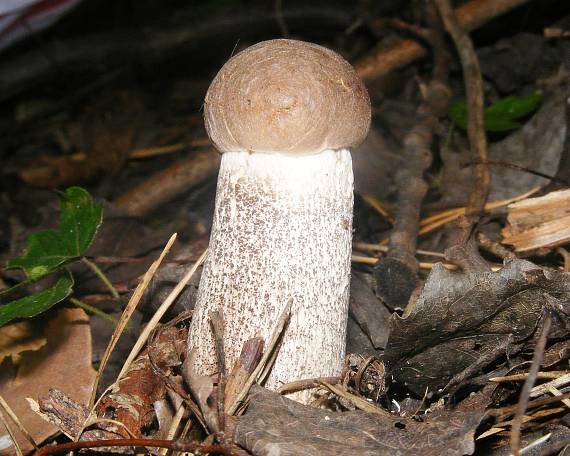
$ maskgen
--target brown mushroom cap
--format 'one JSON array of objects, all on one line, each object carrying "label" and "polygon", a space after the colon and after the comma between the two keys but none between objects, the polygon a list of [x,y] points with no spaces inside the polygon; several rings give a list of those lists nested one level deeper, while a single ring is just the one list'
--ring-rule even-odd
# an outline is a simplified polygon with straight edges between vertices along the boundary
[{"label": "brown mushroom cap", "polygon": [[278,152],[297,154],[312,154],[327,149],[338,149],[355,147],[363,141],[368,132],[371,116],[370,100],[366,88],[352,66],[338,54],[322,46],[295,40],[278,39],[261,42],[244,50],[230,59],[221,69],[209,87],[204,104],[205,125],[210,138],[221,152],[233,151]]}]

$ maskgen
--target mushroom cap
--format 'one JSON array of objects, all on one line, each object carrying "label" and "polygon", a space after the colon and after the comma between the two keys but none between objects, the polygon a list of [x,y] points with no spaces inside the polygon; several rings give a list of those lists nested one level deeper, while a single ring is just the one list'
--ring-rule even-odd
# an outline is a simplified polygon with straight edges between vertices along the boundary
[{"label": "mushroom cap", "polygon": [[258,43],[233,56],[222,68],[211,83],[205,98],[204,111],[206,129],[212,141],[221,152],[233,151],[276,152],[295,154],[313,154],[328,149],[352,148],[360,144],[368,133],[371,116],[370,100],[365,86],[353,67],[337,53],[316,44],[293,40],[277,39]]}]

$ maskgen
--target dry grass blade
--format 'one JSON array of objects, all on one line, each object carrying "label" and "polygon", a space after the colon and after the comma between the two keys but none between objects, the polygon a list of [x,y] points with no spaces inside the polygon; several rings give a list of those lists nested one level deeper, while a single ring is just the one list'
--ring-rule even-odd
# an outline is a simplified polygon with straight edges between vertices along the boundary
[{"label": "dry grass blade", "polygon": [[[446,210],[423,219],[419,222],[421,227],[419,234],[426,234],[442,226],[455,220],[461,216],[466,214],[466,208],[464,207]],[[508,199],[489,202],[484,206],[485,210],[491,210],[507,206],[512,203],[520,201],[529,197],[539,191],[542,187],[534,187],[525,193],[524,193]]]},{"label": "dry grass blade", "polygon": [[131,317],[150,281],[166,255],[167,255],[177,236],[175,232],[170,238],[158,259],[152,264],[135,290],[123,312],[102,358],[93,386],[91,397],[89,403],[89,409],[92,409],[94,404],[99,381],[108,361],[110,356],[127,324]]},{"label": "dry grass blade", "polygon": [[[554,403],[559,402],[564,399],[570,399],[570,393],[566,393],[561,396],[549,397],[543,399],[533,400],[528,403],[528,409],[545,406]],[[505,419],[509,416],[516,412],[517,405],[510,405],[495,409],[488,409],[486,413],[490,416],[499,417],[501,419]]]},{"label": "dry grass blade", "polygon": [[313,378],[309,379],[297,380],[290,382],[281,386],[277,391],[280,394],[288,394],[308,389],[312,389],[317,388],[324,382],[333,385],[338,383],[341,381],[340,377],[320,377],[318,378]]},{"label": "dry grass blade", "polygon": [[[418,262],[418,268],[422,270],[431,270],[436,264],[440,264],[448,270],[455,271],[460,269],[456,264],[439,262],[435,263],[429,262]],[[351,260],[353,263],[357,263],[371,265],[375,265],[383,260],[375,257],[370,257],[352,254]],[[496,272],[500,270],[503,266],[499,264],[493,264],[491,267],[491,271]]]},{"label": "dry grass blade", "polygon": [[366,412],[375,414],[380,415],[390,415],[390,413],[370,403],[365,399],[359,396],[353,394],[341,387],[324,382],[318,382],[320,385],[336,395],[343,398],[348,401],[356,407],[361,410]]},{"label": "dry grass blade", "polygon": [[[366,243],[360,242],[353,242],[353,248],[358,250],[362,250],[376,252],[381,252],[385,253],[388,252],[389,248],[387,245],[375,244]],[[416,254],[428,256],[432,256],[440,258],[445,258],[445,254],[438,252],[419,249],[416,249]]]},{"label": "dry grass blade", "polygon": [[147,340],[150,334],[187,284],[206,257],[208,250],[207,248],[176,286],[157,310],[140,335],[125,362],[118,376],[119,379],[126,373],[131,363],[140,352]]},{"label": "dry grass blade", "polygon": [[393,224],[394,218],[390,213],[385,207],[378,199],[371,195],[361,193],[360,195],[366,204],[367,204],[373,209],[381,216]]}]

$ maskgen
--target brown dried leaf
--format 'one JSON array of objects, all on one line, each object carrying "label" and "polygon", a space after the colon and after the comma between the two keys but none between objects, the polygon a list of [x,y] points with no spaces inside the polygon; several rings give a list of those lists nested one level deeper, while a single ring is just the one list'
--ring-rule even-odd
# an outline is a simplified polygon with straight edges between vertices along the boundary
[{"label": "brown dried leaf", "polygon": [[500,346],[522,342],[533,334],[545,307],[549,307],[560,315],[551,331],[551,336],[567,334],[568,328],[568,315],[570,311],[570,274],[546,271],[530,262],[522,260],[514,260],[506,263],[503,269],[496,272],[463,273],[449,271],[439,264],[433,268],[415,305],[406,318],[393,317],[384,359],[390,376],[420,396],[424,394],[427,388],[432,391],[442,388],[451,378]]},{"label": "brown dried leaf", "polygon": [[311,456],[331,455],[344,456],[383,456],[436,455],[459,456],[472,453],[474,449],[474,433],[485,411],[474,408],[466,411],[454,410],[430,414],[417,421],[409,418],[386,415],[372,415],[361,411],[337,413],[302,405],[260,387],[253,387],[250,399],[250,404],[245,415],[237,418],[234,441],[256,456],[267,456],[275,454],[286,456],[306,455]]},{"label": "brown dried leaf", "polygon": [[30,399],[30,405],[34,411],[40,415],[45,420],[55,425],[57,428],[71,439],[75,439],[83,429],[85,423],[89,416],[89,409],[85,406],[78,403],[60,391],[55,389],[50,389],[47,396],[42,397],[36,402]]},{"label": "brown dried leaf", "polygon": [[389,320],[391,313],[374,294],[371,289],[366,283],[362,275],[357,272],[353,272],[351,279],[350,292],[349,315],[353,318],[370,340],[372,346],[376,349],[385,347],[387,341],[389,329]]},{"label": "brown dried leaf", "polygon": [[[57,432],[56,427],[45,421],[30,408],[26,398],[35,398],[46,395],[52,387],[63,391],[79,403],[87,403],[94,379],[95,373],[91,365],[91,334],[87,315],[80,309],[62,309],[52,318],[44,322],[43,337],[47,338],[47,344],[36,351],[22,353],[21,360],[17,369],[6,359],[0,369],[0,392],[38,444]],[[18,434],[18,441],[24,451],[32,451],[30,444]],[[13,454],[13,448],[0,453],[0,455]],[[0,423],[0,436],[7,433]]]},{"label": "brown dried leaf", "polygon": [[6,357],[11,357],[11,362],[16,366],[19,362],[21,353],[27,351],[37,351],[47,344],[47,339],[37,330],[36,325],[33,321],[25,320],[0,327],[0,365]]},{"label": "brown dried leaf", "polygon": [[214,388],[214,381],[208,376],[204,376],[197,373],[193,368],[195,361],[195,353],[192,349],[184,362],[182,370],[184,379],[188,385],[203,415],[208,427],[212,432],[216,432],[219,428],[218,417],[216,402],[213,398]]},{"label": "brown dried leaf", "polygon": [[[110,418],[123,424],[124,428],[116,426],[111,427],[106,423],[97,424],[94,429],[113,432],[126,438],[133,436],[140,438],[144,437],[152,433],[155,414],[154,404],[164,398],[166,392],[165,379],[172,379],[172,369],[180,365],[180,345],[186,341],[187,330],[174,327],[164,327],[151,341],[145,350],[135,359],[126,372],[100,400],[95,408],[95,414],[97,418]],[[98,433],[90,430],[83,435],[83,439],[89,440],[97,438]]]}]

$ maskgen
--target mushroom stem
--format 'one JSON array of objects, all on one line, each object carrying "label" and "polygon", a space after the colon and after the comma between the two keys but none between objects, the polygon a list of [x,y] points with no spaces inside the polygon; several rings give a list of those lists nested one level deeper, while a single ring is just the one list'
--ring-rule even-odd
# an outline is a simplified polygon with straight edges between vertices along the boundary
[{"label": "mushroom stem", "polygon": [[[213,336],[207,318],[211,311],[223,307],[224,317],[225,350],[228,367],[237,360],[245,341],[256,336],[268,339],[283,308],[292,299],[291,321],[285,332],[278,356],[265,386],[275,390],[287,382],[307,378],[339,375],[343,364],[349,293],[353,198],[353,178],[350,152],[346,149],[325,151],[310,155],[289,155],[277,152],[271,153],[227,152],[222,155],[208,258],[205,262],[189,337],[189,348],[196,352],[195,370],[203,374],[214,374],[217,370]],[[308,403],[311,392],[300,392],[291,396],[297,400]]]}]

